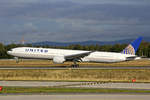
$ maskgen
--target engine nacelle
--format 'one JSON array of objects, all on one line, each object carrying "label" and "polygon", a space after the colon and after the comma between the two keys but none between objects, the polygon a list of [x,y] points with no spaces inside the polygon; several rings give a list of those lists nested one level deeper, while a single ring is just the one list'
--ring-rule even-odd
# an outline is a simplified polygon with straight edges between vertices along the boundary
[{"label": "engine nacelle", "polygon": [[64,56],[55,56],[53,59],[53,63],[61,64],[64,63],[65,59]]}]

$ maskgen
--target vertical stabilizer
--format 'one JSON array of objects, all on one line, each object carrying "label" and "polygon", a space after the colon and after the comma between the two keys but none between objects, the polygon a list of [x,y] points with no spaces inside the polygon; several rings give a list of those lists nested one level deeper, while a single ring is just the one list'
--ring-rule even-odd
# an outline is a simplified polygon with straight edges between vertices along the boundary
[{"label": "vertical stabilizer", "polygon": [[140,37],[135,40],[125,48],[122,52],[124,54],[128,54],[135,55],[139,47],[142,40],[142,37]]}]

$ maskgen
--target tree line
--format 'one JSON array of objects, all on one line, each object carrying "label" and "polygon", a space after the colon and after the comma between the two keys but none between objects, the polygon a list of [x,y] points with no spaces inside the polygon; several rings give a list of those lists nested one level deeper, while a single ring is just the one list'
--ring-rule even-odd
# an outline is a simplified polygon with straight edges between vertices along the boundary
[{"label": "tree line", "polygon": [[[127,45],[128,44],[123,44],[107,45],[83,45],[85,46],[77,44],[76,45],[62,46],[34,46],[31,44],[24,44],[26,45],[18,44],[13,44],[5,45],[1,43],[0,44],[0,59],[4,59],[13,58],[13,57],[7,54],[7,51],[13,49],[11,48],[22,47],[36,47],[51,48],[56,48],[65,49],[80,50],[85,50],[96,51],[100,51],[115,52],[121,52]],[[150,43],[148,42],[143,41],[140,46],[136,54],[136,55],[144,57],[150,57]]]}]

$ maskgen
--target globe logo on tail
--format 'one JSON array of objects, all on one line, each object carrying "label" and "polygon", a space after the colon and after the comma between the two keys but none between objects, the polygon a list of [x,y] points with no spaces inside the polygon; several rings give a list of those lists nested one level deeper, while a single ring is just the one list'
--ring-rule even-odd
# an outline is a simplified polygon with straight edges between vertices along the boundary
[{"label": "globe logo on tail", "polygon": [[124,54],[128,54],[135,55],[135,51],[133,46],[131,44],[127,46],[123,51]]}]

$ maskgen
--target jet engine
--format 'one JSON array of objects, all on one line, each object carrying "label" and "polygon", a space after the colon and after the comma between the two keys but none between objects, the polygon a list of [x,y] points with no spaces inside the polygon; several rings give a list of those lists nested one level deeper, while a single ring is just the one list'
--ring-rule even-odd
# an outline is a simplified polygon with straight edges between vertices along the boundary
[{"label": "jet engine", "polygon": [[61,64],[64,63],[65,59],[64,56],[55,56],[53,59],[53,63]]}]

